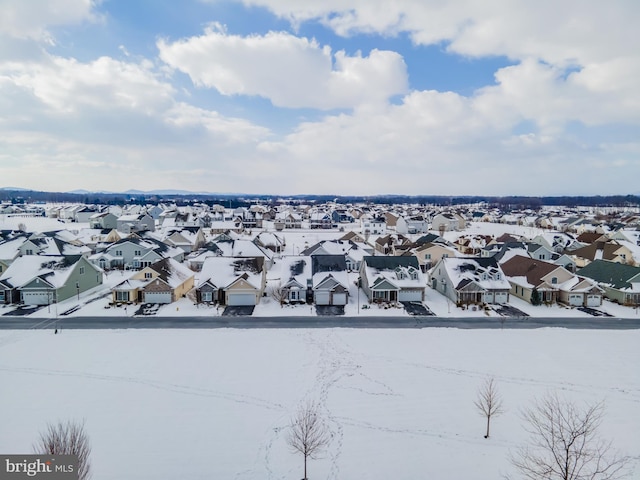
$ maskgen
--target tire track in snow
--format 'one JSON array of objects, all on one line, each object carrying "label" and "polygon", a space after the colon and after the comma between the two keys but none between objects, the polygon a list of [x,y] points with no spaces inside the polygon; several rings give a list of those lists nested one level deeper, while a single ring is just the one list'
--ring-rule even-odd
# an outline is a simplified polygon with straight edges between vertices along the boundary
[{"label": "tire track in snow", "polygon": [[252,405],[270,410],[281,411],[287,410],[284,405],[253,396],[247,395],[224,392],[203,388],[145,379],[140,377],[132,377],[98,374],[85,372],[19,367],[9,367],[0,365],[0,371],[5,371],[15,373],[22,373],[45,376],[56,376],[78,378],[85,378],[94,380],[123,383],[137,384],[160,390],[192,396],[218,398],[230,401],[235,403]]},{"label": "tire track in snow", "polygon": [[563,381],[545,381],[532,378],[511,376],[507,375],[493,375],[487,372],[483,371],[453,368],[417,362],[410,362],[394,357],[378,355],[373,355],[368,357],[371,359],[376,358],[387,362],[393,364],[435,371],[441,373],[472,378],[485,379],[488,375],[492,375],[495,379],[505,383],[543,387],[560,390],[570,391],[578,393],[592,393],[596,391],[619,394],[626,400],[636,403],[640,403],[640,388],[630,387],[602,386],[592,385]]}]

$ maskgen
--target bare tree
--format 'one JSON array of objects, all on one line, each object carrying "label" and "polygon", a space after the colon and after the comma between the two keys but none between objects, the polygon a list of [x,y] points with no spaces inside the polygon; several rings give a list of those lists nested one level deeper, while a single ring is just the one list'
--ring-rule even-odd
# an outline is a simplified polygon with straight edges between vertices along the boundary
[{"label": "bare tree", "polygon": [[282,307],[285,303],[288,298],[288,291],[284,288],[280,282],[271,285],[269,289],[269,293],[271,297],[279,303]]},{"label": "bare tree", "polygon": [[628,458],[620,456],[612,451],[611,444],[600,438],[597,431],[604,415],[604,404],[587,405],[583,410],[570,401],[560,399],[556,394],[550,394],[523,412],[523,417],[527,425],[526,429],[532,435],[529,444],[521,449],[511,458],[511,462],[526,479],[533,480],[613,480],[624,477]]},{"label": "bare tree", "polygon": [[502,400],[497,390],[494,378],[490,378],[485,380],[483,384],[479,388],[477,394],[477,398],[474,403],[482,416],[486,417],[486,433],[484,438],[489,438],[490,428],[490,422],[492,417],[504,413]]},{"label": "bare tree", "polygon": [[33,446],[33,450],[35,454],[70,455],[75,455],[78,459],[78,480],[87,480],[91,478],[90,458],[91,450],[90,442],[84,426],[84,422],[80,423],[70,421],[53,424],[48,424],[46,430],[40,434],[39,440]]},{"label": "bare tree", "polygon": [[294,452],[300,452],[304,457],[304,480],[307,480],[307,458],[313,459],[318,458],[319,454],[325,449],[330,440],[330,435],[326,425],[322,419],[318,411],[318,407],[314,402],[309,402],[299,408],[291,422],[287,437],[287,442]]}]

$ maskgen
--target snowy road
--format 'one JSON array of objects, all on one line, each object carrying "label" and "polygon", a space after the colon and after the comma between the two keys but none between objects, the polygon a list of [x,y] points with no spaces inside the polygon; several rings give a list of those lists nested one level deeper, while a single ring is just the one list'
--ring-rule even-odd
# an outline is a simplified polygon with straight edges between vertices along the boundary
[{"label": "snowy road", "polygon": [[124,329],[128,328],[159,329],[272,328],[334,328],[338,327],[353,328],[432,328],[437,327],[467,329],[530,329],[552,327],[579,329],[602,329],[613,330],[640,329],[640,319],[595,317],[583,318],[564,318],[558,317],[544,318],[468,317],[462,318],[418,317],[239,317],[87,317],[43,318],[33,319],[22,317],[0,317],[0,329]]}]

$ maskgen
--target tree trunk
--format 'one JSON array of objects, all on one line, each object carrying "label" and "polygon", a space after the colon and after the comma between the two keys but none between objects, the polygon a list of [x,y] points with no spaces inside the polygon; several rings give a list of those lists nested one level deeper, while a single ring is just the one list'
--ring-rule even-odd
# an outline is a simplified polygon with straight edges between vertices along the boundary
[{"label": "tree trunk", "polygon": [[489,438],[490,426],[490,415],[488,415],[487,418],[487,426],[485,438]]}]

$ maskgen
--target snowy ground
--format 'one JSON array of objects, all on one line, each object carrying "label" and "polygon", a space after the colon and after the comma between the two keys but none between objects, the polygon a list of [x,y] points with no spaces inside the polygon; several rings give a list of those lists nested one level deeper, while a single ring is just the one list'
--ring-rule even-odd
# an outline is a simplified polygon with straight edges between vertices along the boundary
[{"label": "snowy ground", "polygon": [[[387,330],[243,330],[222,329],[216,330],[155,330],[65,331],[56,336],[50,331],[0,331],[0,381],[4,387],[0,400],[1,424],[0,453],[28,453],[35,438],[47,422],[68,419],[84,419],[93,444],[94,480],[255,479],[301,479],[303,458],[290,452],[284,437],[291,416],[305,400],[317,401],[333,435],[323,459],[309,461],[309,479],[447,479],[488,480],[512,472],[507,455],[527,439],[519,414],[533,399],[552,391],[582,404],[604,400],[607,412],[600,432],[625,454],[632,456],[630,478],[640,478],[640,379],[637,368],[640,363],[640,330],[627,331],[533,330],[459,330],[455,329]],[[494,376],[507,412],[493,420],[491,439],[484,440],[484,421],[472,404],[478,387],[489,376]]]}]

